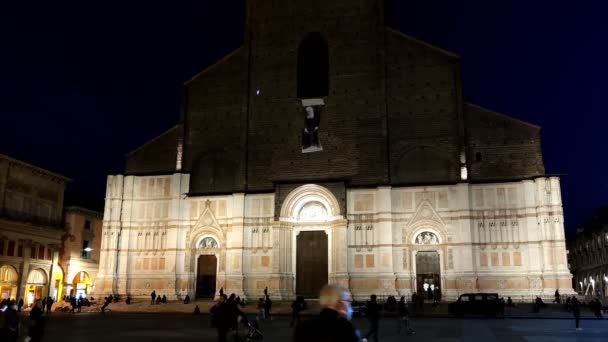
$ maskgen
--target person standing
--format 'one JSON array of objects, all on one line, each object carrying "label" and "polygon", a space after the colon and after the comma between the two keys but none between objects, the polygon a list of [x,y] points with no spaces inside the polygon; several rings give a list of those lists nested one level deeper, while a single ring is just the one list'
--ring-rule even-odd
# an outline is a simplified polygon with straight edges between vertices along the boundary
[{"label": "person standing", "polygon": [[376,301],[377,298],[375,294],[372,294],[369,301],[367,306],[367,310],[368,318],[370,322],[370,329],[365,338],[368,339],[373,335],[375,340],[373,341],[378,342],[379,325],[380,313],[381,309],[380,305]]},{"label": "person standing", "polygon": [[50,315],[52,310],[52,306],[54,303],[54,299],[49,296],[47,299],[47,315]]},{"label": "person standing", "polygon": [[300,313],[303,309],[303,297],[299,296],[292,302],[291,306],[292,310],[292,319],[289,327],[293,327],[297,320],[297,324],[301,323],[300,322]]},{"label": "person standing", "polygon": [[152,305],[155,304],[156,294],[154,289],[153,292],[151,294],[151,303]]},{"label": "person standing", "polygon": [[17,342],[19,335],[19,317],[16,304],[14,300],[10,300],[7,308],[4,313],[4,320],[3,333],[5,334],[7,342]]},{"label": "person standing", "polygon": [[397,305],[397,310],[399,319],[398,326],[398,334],[401,334],[402,328],[405,330],[406,334],[410,335],[414,333],[414,332],[410,325],[410,315],[407,304],[403,295]]},{"label": "person standing", "polygon": [[578,331],[582,330],[583,329],[579,327],[580,319],[580,304],[577,298],[575,297],[573,297],[572,302],[572,311],[575,319],[576,329]]},{"label": "person standing", "polygon": [[353,310],[352,311],[350,294],[343,288],[332,285],[326,285],[321,289],[319,301],[322,309],[319,315],[309,320],[304,321],[296,327],[294,334],[294,342],[308,342],[312,341],[335,342],[360,342],[360,334],[351,322]]},{"label": "person standing", "polygon": [[44,312],[46,307],[47,299],[45,296],[42,300],[41,304],[42,306],[42,311]]},{"label": "person standing", "polygon": [[272,320],[271,311],[272,306],[272,302],[268,294],[266,294],[266,297],[264,303],[264,308],[265,318],[268,319]]},{"label": "person standing", "polygon": [[555,298],[554,303],[560,304],[561,302],[561,297],[559,292],[557,288],[554,295]]},{"label": "person standing", "polygon": [[216,328],[218,333],[218,342],[226,342],[228,332],[231,327],[229,312],[227,305],[224,300],[223,295],[217,302],[210,310],[211,315],[212,315],[211,319],[212,323]]},{"label": "person standing", "polygon": [[75,309],[77,305],[76,297],[72,296],[71,295],[70,302],[71,308],[69,312],[70,313],[75,313]]},{"label": "person standing", "polygon": [[24,303],[23,298],[20,298],[18,304],[18,312],[21,312],[24,305]]},{"label": "person standing", "polygon": [[44,319],[43,314],[44,312],[40,301],[37,301],[32,309],[30,313],[30,320],[29,324],[28,337],[30,338],[29,342],[40,342],[42,338],[44,331]]}]

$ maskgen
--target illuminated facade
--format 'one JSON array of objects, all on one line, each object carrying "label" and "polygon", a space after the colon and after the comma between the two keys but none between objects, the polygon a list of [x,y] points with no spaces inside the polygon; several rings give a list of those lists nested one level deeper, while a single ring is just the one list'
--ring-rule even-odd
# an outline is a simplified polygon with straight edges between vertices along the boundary
[{"label": "illuminated facade", "polygon": [[68,179],[62,176],[12,158],[0,154],[0,291],[2,298],[23,299],[28,306],[35,300],[54,294],[55,284],[49,275],[58,270],[58,255],[61,244],[63,197]]},{"label": "illuminated facade", "polygon": [[298,295],[314,297],[325,282],[342,284],[358,299],[373,293],[380,295],[407,295],[438,287],[444,297],[452,299],[464,292],[489,291],[527,300],[538,295],[551,297],[557,288],[562,294],[573,293],[567,265],[559,178],[545,175],[539,127],[463,101],[459,57],[385,26],[383,0],[328,0],[311,5],[310,0],[276,1],[249,1],[244,45],[185,83],[181,117],[177,125],[129,154],[125,174],[108,176],[99,271],[95,288],[96,292],[146,297],[154,290],[171,298],[216,296],[220,289],[256,298],[267,286],[272,297],[286,300]]}]

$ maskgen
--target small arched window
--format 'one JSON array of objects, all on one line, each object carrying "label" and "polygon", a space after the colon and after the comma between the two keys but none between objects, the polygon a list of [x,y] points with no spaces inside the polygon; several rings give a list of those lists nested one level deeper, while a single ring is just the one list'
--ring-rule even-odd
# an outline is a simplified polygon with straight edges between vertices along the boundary
[{"label": "small arched window", "polygon": [[308,33],[301,42],[298,51],[297,97],[303,99],[318,98],[327,96],[329,92],[329,57],[328,44],[320,33]]}]

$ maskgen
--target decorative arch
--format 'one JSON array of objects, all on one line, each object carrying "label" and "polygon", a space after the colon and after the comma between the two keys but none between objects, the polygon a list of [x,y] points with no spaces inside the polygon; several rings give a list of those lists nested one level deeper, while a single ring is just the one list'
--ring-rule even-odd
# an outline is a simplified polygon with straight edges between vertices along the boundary
[{"label": "decorative arch", "polygon": [[321,33],[317,32],[310,32],[302,40],[298,48],[298,64],[297,87],[297,97],[303,99],[318,98],[328,96],[329,92],[329,50],[327,42]]},{"label": "decorative arch", "polygon": [[427,232],[435,235],[438,241],[436,244],[429,244],[430,245],[441,245],[447,242],[447,233],[444,228],[439,226],[435,221],[417,221],[414,225],[410,227],[409,231],[405,240],[406,243],[418,246],[424,246],[428,244],[419,244],[415,242],[419,235]]},{"label": "decorative arch", "polygon": [[48,278],[46,272],[42,269],[35,269],[30,271],[27,280],[27,284],[33,285],[46,286]]},{"label": "decorative arch", "polygon": [[4,265],[0,267],[0,283],[17,283],[19,278],[18,272],[17,271],[13,266],[9,265]]},{"label": "decorative arch", "polygon": [[327,188],[313,184],[307,184],[299,187],[293,190],[284,200],[281,209],[281,219],[286,221],[297,222],[303,209],[312,203],[320,205],[325,209],[327,216],[323,219],[327,222],[341,219],[340,207],[338,202],[334,195]]}]

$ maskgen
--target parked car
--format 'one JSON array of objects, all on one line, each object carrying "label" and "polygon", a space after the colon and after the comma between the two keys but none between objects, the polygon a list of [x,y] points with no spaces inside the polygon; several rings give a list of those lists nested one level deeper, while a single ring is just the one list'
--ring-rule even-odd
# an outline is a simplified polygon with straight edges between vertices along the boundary
[{"label": "parked car", "polygon": [[498,294],[494,293],[472,293],[470,294],[462,294],[456,302],[449,304],[448,308],[449,314],[459,317],[466,315],[479,315],[495,317],[498,315],[501,310],[501,305]]}]

